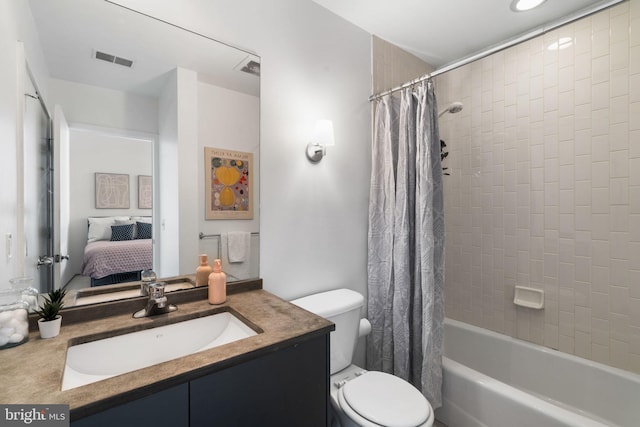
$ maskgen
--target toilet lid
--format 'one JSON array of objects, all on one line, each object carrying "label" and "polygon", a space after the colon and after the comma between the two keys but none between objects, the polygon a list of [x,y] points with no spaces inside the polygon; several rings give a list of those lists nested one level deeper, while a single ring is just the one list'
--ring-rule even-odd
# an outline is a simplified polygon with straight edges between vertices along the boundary
[{"label": "toilet lid", "polygon": [[413,427],[423,424],[431,414],[431,408],[426,398],[413,386],[407,382],[390,374],[374,371],[370,371],[349,381],[342,387],[345,400],[352,409],[364,418],[376,424],[391,427]]}]

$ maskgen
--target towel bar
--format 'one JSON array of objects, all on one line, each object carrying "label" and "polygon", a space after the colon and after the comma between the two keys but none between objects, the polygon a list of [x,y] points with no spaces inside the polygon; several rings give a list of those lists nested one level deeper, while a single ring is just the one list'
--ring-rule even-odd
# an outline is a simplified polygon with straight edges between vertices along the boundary
[{"label": "towel bar", "polygon": [[[220,233],[214,234],[205,234],[202,232],[200,232],[199,235],[199,239],[201,240],[205,238],[209,238],[211,237],[218,238],[222,237]],[[259,235],[259,232],[251,232],[251,235]]]}]

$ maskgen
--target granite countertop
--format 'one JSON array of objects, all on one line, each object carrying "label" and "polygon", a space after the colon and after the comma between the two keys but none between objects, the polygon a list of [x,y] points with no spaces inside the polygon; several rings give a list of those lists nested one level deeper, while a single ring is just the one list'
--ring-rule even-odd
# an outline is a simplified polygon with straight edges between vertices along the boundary
[{"label": "granite countertop", "polygon": [[[0,350],[0,375],[2,382],[0,393],[0,402],[4,404],[66,404],[70,405],[71,419],[75,420],[154,393],[211,373],[330,332],[334,327],[332,323],[285,301],[262,289],[242,291],[228,295],[226,303],[219,306],[211,306],[206,299],[179,303],[177,312],[141,319],[132,319],[132,312],[65,325],[64,316],[60,335],[51,339],[41,339],[37,331],[31,332],[27,343],[10,349]],[[108,337],[115,330],[134,331],[167,324],[224,311],[231,311],[260,333],[254,336],[104,380],[68,390],[60,391],[68,345],[86,341],[87,336]],[[168,294],[169,302],[173,303],[171,294]]]}]

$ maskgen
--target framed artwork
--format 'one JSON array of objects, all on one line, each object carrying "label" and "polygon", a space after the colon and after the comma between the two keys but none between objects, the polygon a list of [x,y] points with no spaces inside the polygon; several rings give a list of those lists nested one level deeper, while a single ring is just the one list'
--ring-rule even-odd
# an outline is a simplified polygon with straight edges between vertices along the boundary
[{"label": "framed artwork", "polygon": [[151,209],[152,207],[153,194],[152,187],[152,177],[145,175],[138,175],[138,209]]},{"label": "framed artwork", "polygon": [[95,173],[95,203],[97,209],[129,209],[130,205],[129,180],[129,174]]},{"label": "framed artwork", "polygon": [[253,219],[253,191],[252,180],[253,154],[249,153],[217,148],[205,147],[204,151],[205,165],[205,202],[206,208],[205,216],[206,220],[225,219]]}]

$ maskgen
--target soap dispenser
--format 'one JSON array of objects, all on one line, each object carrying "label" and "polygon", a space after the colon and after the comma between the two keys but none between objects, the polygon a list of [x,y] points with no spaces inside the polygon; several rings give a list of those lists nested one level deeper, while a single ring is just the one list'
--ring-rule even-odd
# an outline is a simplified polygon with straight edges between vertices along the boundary
[{"label": "soap dispenser", "polygon": [[214,260],[213,272],[209,275],[208,282],[208,300],[210,304],[223,304],[226,300],[226,274],[222,272],[221,263],[220,259]]},{"label": "soap dispenser", "polygon": [[196,286],[205,286],[208,284],[208,280],[209,276],[212,272],[212,267],[208,263],[208,254],[200,254],[199,257],[199,265],[196,270],[196,277],[195,282]]}]

